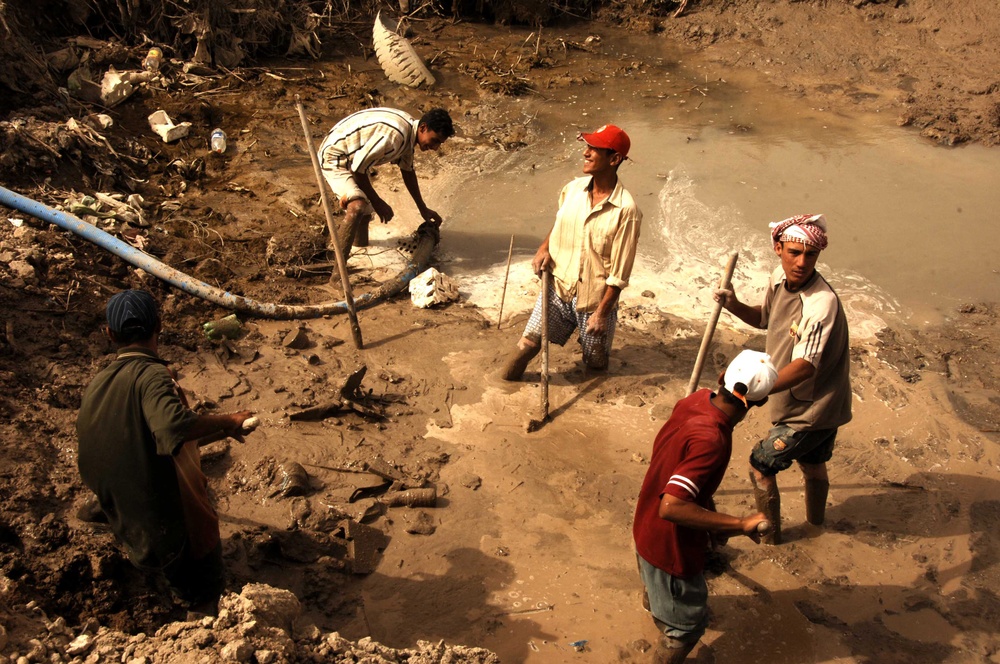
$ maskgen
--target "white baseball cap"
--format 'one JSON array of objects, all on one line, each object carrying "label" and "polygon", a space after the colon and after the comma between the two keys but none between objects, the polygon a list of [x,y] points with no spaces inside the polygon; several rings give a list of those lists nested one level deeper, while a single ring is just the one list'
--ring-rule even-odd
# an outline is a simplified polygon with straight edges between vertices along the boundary
[{"label": "white baseball cap", "polygon": [[723,386],[746,405],[748,401],[759,401],[768,395],[777,379],[777,371],[768,354],[761,352],[749,350],[743,350],[729,365],[725,373]]}]

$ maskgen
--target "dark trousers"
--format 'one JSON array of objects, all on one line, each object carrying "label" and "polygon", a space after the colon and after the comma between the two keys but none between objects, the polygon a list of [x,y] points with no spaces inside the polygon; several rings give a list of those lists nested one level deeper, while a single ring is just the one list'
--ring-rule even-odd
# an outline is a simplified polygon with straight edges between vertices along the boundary
[{"label": "dark trousers", "polygon": [[210,553],[198,559],[192,559],[184,555],[163,569],[163,573],[175,594],[183,601],[196,605],[218,600],[225,588],[225,576],[221,540]]}]

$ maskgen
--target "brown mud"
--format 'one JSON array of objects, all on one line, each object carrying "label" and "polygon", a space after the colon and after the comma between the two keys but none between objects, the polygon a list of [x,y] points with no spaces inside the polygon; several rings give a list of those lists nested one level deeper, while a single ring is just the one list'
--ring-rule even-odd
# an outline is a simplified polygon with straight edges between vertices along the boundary
[{"label": "brown mud", "polygon": [[[630,543],[631,512],[653,436],[688,382],[703,323],[657,314],[636,294],[625,299],[609,373],[585,373],[573,348],[553,349],[550,421],[534,434],[524,430],[538,408],[537,366],[513,386],[494,377],[526,316],[515,310],[500,330],[482,311],[461,302],[419,311],[403,296],[360,313],[366,349],[356,350],[344,315],[299,322],[250,319],[237,339],[210,342],[201,325],[229,313],[170,287],[73,235],[10,210],[0,228],[0,627],[0,661],[493,661],[509,662],[648,661],[656,630],[641,609]],[[88,219],[181,270],[228,291],[276,303],[317,303],[342,297],[325,272],[302,268],[324,260],[323,216],[294,104],[301,97],[318,137],[338,117],[363,106],[448,107],[460,132],[438,155],[417,157],[425,195],[450,169],[475,168],[486,152],[518,149],[544,129],[516,111],[517,93],[555,105],[601,81],[641,77],[641,67],[604,52],[592,35],[640,32],[701,53],[722,68],[752,68],[813,107],[825,106],[845,115],[877,112],[917,128],[913,140],[996,144],[1000,138],[996,4],[988,0],[931,3],[915,2],[694,2],[679,19],[617,16],[618,28],[601,22],[558,25],[537,31],[432,19],[412,22],[412,41],[440,77],[429,91],[388,84],[375,61],[349,42],[330,45],[319,60],[269,61],[233,70],[184,74],[177,62],[113,111],[110,129],[83,121],[99,108],[75,105],[76,125],[59,106],[23,107],[0,122],[2,184],[53,206],[92,192],[142,194],[141,219]],[[856,341],[852,354],[856,417],[838,439],[826,527],[806,526],[797,471],[781,476],[788,544],[770,549],[737,539],[717,552],[710,577],[714,622],[694,661],[855,662],[1000,662],[998,567],[1000,560],[1000,403],[995,304],[969,303],[936,328],[885,328],[875,340]],[[197,409],[253,409],[263,421],[245,445],[218,443],[204,462],[222,519],[230,591],[219,617],[191,620],[121,556],[107,530],[76,517],[87,496],[76,471],[74,421],[82,390],[112,351],[99,331],[106,297],[124,287],[148,287],[162,304],[165,326],[162,347]],[[363,293],[386,275],[372,267],[417,225],[397,173],[381,168],[375,186],[389,190],[399,215],[374,251],[351,258],[353,290]],[[718,497],[720,510],[742,513],[752,510],[744,459],[768,421],[757,413],[737,433],[732,467]],[[720,330],[702,384],[744,345],[760,347],[762,337],[738,327]],[[150,133],[146,116],[157,108],[192,124],[191,138],[167,145]],[[436,488],[435,507],[388,506],[378,500],[388,489]],[[234,128],[226,155],[208,153],[207,133],[219,123]],[[105,48],[102,62],[138,67],[139,49]],[[340,387],[358,366],[368,367],[359,390],[346,402]],[[323,420],[296,420],[292,413],[331,405]]]}]

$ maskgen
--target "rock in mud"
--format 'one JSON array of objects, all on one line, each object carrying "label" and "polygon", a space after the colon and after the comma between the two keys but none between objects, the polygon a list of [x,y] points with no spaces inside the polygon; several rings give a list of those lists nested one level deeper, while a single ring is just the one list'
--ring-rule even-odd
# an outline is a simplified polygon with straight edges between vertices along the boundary
[{"label": "rock in mud", "polygon": [[470,474],[466,474],[461,480],[461,485],[474,491],[481,487],[482,479],[478,475]]},{"label": "rock in mud", "polygon": [[436,531],[436,526],[429,514],[423,511],[418,511],[410,524],[406,528],[406,532],[411,534],[430,535]]},{"label": "rock in mud", "polygon": [[294,462],[286,462],[280,467],[281,479],[280,495],[283,497],[303,496],[311,492],[311,486],[308,473],[301,464]]},{"label": "rock in mud", "polygon": [[299,327],[286,334],[282,341],[284,347],[296,350],[302,350],[308,348],[311,344],[307,333],[305,327]]}]

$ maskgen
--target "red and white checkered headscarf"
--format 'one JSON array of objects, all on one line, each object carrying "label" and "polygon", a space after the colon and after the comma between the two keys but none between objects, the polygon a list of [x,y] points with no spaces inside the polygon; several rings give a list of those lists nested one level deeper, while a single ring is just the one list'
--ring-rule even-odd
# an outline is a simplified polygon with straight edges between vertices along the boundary
[{"label": "red and white checkered headscarf", "polygon": [[812,215],[804,214],[795,216],[776,222],[769,223],[772,240],[776,242],[791,241],[811,245],[821,250],[827,248],[828,241],[826,230],[826,222],[824,214],[816,214]]}]

